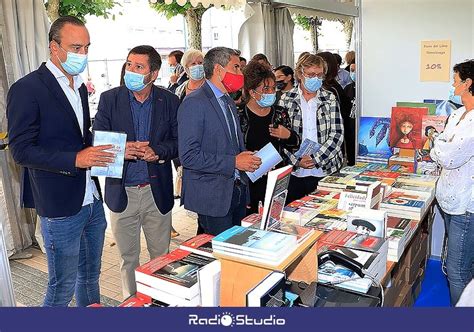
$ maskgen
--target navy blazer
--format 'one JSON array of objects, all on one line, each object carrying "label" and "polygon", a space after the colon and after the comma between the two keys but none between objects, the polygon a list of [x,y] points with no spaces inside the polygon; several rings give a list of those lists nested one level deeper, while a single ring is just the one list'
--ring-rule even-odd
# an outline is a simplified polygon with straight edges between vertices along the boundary
[{"label": "navy blazer", "polygon": [[[53,218],[76,215],[81,209],[85,193],[86,170],[75,168],[76,155],[79,151],[91,145],[90,119],[86,88],[84,84],[79,89],[82,102],[84,129],[82,133],[73,109],[55,77],[43,63],[38,70],[32,72],[19,80],[11,86],[7,99],[7,108],[9,143],[13,158],[19,165],[23,166],[21,182],[21,200],[24,207],[35,208],[40,216]],[[100,190],[97,179],[94,179],[98,190]]]},{"label": "navy blazer", "polygon": [[[178,111],[179,157],[183,166],[182,199],[185,208],[203,215],[215,217],[224,217],[229,211],[233,193],[236,152],[233,146],[225,117],[219,103],[207,82],[201,88],[186,97],[181,104]],[[232,105],[233,113],[237,127],[239,142],[239,152],[244,151],[243,137],[240,127],[236,107]]]},{"label": "navy blazer", "polygon": [[[177,157],[178,153],[177,130],[177,111],[179,103],[178,97],[163,88],[153,86],[152,118],[151,120],[149,145],[159,157],[158,162],[147,162],[151,187],[155,203],[162,214],[167,214],[174,206],[173,190],[173,181],[171,165],[171,160]],[[93,130],[102,130],[123,132],[127,133],[127,141],[136,141],[130,102],[129,90],[123,85],[105,92],[101,95],[93,126]],[[122,179],[106,178],[105,195],[105,201],[110,210],[114,212],[122,212],[126,209],[128,202],[124,184],[127,169],[130,161],[125,160]]]}]

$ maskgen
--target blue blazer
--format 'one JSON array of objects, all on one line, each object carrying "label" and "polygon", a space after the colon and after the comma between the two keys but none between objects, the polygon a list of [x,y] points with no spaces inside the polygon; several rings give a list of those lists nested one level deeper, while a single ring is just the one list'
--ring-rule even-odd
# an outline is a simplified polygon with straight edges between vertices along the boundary
[{"label": "blue blazer", "polygon": [[[223,217],[229,212],[233,191],[236,152],[232,145],[227,123],[219,103],[209,85],[205,83],[200,89],[185,97],[179,108],[178,113],[179,155],[183,167],[182,200],[186,209],[205,215],[215,217]],[[232,104],[234,117],[237,125],[239,142],[239,152],[244,151],[243,137],[240,127],[236,107]]]},{"label": "blue blazer", "polygon": [[[171,165],[171,160],[177,157],[178,153],[177,130],[177,121],[176,116],[179,103],[179,98],[165,89],[153,86],[153,95],[152,118],[150,126],[150,146],[160,158],[157,162],[147,162],[151,187],[155,203],[162,214],[167,214],[174,206],[173,190],[173,181]],[[94,120],[93,130],[124,131],[127,135],[127,141],[136,141],[129,96],[129,91],[124,85],[105,92],[101,94],[97,113]],[[122,212],[126,209],[128,202],[124,181],[129,162],[125,160],[122,179],[106,178],[105,195],[105,201],[110,210],[114,212]]]},{"label": "blue blazer", "polygon": [[[43,63],[38,70],[32,72],[19,80],[11,86],[7,99],[7,109],[9,140],[9,144],[14,160],[22,166],[21,187],[21,200],[24,207],[35,208],[40,216],[53,218],[76,215],[80,210],[85,196],[86,169],[76,169],[75,164],[77,152],[91,145],[90,119],[86,88],[83,84],[79,90],[82,102],[83,112],[84,129],[82,133],[73,109],[55,77]],[[97,179],[95,179],[97,189],[100,190]]]}]

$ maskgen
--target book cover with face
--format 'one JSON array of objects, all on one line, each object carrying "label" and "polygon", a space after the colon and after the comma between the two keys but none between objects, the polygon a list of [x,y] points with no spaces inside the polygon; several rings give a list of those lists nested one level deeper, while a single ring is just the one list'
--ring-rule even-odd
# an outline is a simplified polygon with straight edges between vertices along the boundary
[{"label": "book cover with face", "polygon": [[405,149],[422,149],[422,117],[428,114],[428,108],[392,107],[392,112],[390,132],[390,146]]}]

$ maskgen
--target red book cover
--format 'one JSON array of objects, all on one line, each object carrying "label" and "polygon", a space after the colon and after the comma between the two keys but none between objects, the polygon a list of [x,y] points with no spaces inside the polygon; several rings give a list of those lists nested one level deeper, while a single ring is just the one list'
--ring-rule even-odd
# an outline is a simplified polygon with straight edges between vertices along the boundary
[{"label": "red book cover", "polygon": [[134,296],[130,297],[120,304],[119,305],[118,307],[143,307],[151,305],[152,301],[151,297],[140,293],[138,293]]},{"label": "red book cover", "polygon": [[318,240],[321,243],[318,245],[329,244],[334,244],[340,246],[368,251],[372,252],[376,252],[382,247],[384,243],[384,239],[382,238],[360,234],[354,232],[341,230],[332,230],[325,234]]},{"label": "red book cover", "polygon": [[422,117],[428,114],[428,108],[392,107],[392,111],[390,133],[390,146],[395,147],[409,149],[422,149]]},{"label": "red book cover", "polygon": [[181,244],[181,246],[195,249],[200,247],[206,244],[207,243],[211,242],[214,237],[213,235],[205,234],[200,234],[196,236],[185,241]]},{"label": "red book cover", "polygon": [[167,254],[160,256],[152,260],[147,263],[136,268],[136,271],[148,275],[152,275],[158,270],[165,267],[169,264],[180,260],[189,255],[191,252],[183,250],[177,249]]},{"label": "red book cover", "polygon": [[400,176],[400,173],[393,172],[375,171],[366,171],[362,173],[362,175],[371,177],[384,178],[388,178],[395,179]]}]

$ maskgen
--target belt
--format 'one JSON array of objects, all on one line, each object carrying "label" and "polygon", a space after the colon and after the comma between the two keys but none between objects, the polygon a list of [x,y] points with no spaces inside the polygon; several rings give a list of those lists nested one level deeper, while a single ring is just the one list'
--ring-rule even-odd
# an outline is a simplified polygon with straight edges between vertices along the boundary
[{"label": "belt", "polygon": [[144,182],[146,183],[142,183],[137,185],[128,186],[126,187],[137,188],[142,188],[147,186],[151,184],[148,182]]}]

